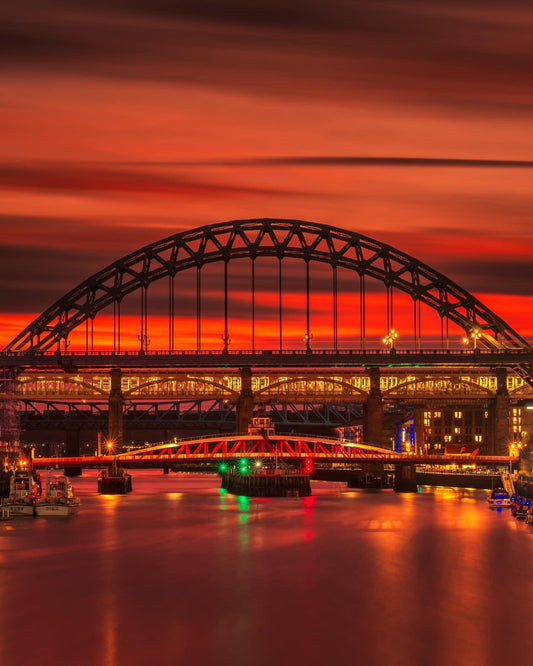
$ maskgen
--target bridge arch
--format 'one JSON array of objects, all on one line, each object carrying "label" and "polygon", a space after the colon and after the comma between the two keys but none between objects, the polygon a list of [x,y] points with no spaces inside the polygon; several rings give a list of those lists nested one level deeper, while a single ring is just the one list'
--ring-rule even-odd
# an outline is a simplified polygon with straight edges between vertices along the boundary
[{"label": "bridge arch", "polygon": [[[65,375],[61,379],[60,386],[52,390],[48,389],[48,394],[52,394],[55,392],[61,394],[66,393],[61,387],[71,387],[75,390],[80,389],[85,393],[97,397],[108,399],[109,391],[96,386],[82,377],[74,377],[70,375]],[[25,377],[16,379],[16,392],[19,397],[31,396],[36,393],[41,394],[43,389],[36,391],[35,388],[42,384],[47,384],[50,380],[46,377]],[[57,380],[53,378],[52,383],[56,385],[58,384]],[[73,391],[70,391],[71,396]]]},{"label": "bridge arch", "polygon": [[[317,395],[320,389],[324,393],[320,397],[321,401],[327,398],[326,402],[332,402],[349,400],[351,402],[357,399],[356,402],[364,403],[368,397],[368,393],[344,380],[331,377],[327,377],[319,376],[311,378],[296,376],[269,385],[255,392],[254,397],[257,404],[269,399],[282,399],[289,394],[300,398],[307,395],[308,391],[301,389],[305,386],[312,390],[313,394]],[[328,390],[331,392],[328,397]]]},{"label": "bridge arch", "polygon": [[[240,393],[230,388],[219,382],[203,377],[197,376],[188,376],[186,379],[178,380],[172,375],[164,376],[164,375],[142,383],[126,391],[123,391],[123,396],[125,399],[132,398],[143,398],[149,395],[148,389],[162,385],[175,381],[181,381],[185,383],[192,380],[197,385],[206,387],[208,392],[209,390],[217,392],[217,399],[226,399],[234,401],[238,400]],[[206,395],[207,400],[213,397]]]},{"label": "bridge arch", "polygon": [[[148,344],[148,319],[147,291],[151,283],[168,278],[169,324],[169,349],[173,350],[175,336],[174,325],[174,277],[187,270],[196,271],[198,290],[204,266],[218,262],[224,267],[224,331],[221,336],[226,347],[229,341],[227,304],[228,298],[228,263],[237,259],[251,260],[253,284],[255,261],[263,256],[278,260],[280,292],[280,349],[282,343],[281,320],[282,262],[297,259],[303,261],[306,273],[306,336],[308,344],[311,336],[309,321],[309,265],[313,262],[330,265],[332,271],[333,317],[333,345],[337,349],[337,270],[344,269],[357,273],[359,282],[361,347],[365,344],[366,289],[368,280],[380,281],[386,290],[387,331],[393,327],[393,293],[402,292],[412,298],[415,348],[421,337],[421,304],[437,313],[441,323],[442,337],[450,322],[475,340],[475,344],[490,349],[516,348],[530,349],[529,344],[502,319],[467,291],[441,273],[400,250],[363,235],[327,225],[297,220],[273,219],[253,219],[217,223],[178,233],[144,247],[116,261],[78,285],[41,314],[9,343],[3,351],[25,353],[67,348],[70,334],[85,323],[86,329],[86,352],[92,346],[90,330],[97,315],[107,308],[113,308],[114,351],[120,351],[121,303],[126,296],[135,291],[140,291],[141,352],[146,351]],[[197,295],[198,348],[200,344],[200,299]]]},{"label": "bridge arch", "polygon": [[481,386],[472,380],[458,377],[447,377],[431,378],[425,377],[407,380],[383,392],[383,398],[396,399],[409,396],[413,396],[418,388],[424,388],[427,395],[433,393],[435,397],[453,397],[457,399],[474,396],[479,397],[493,398],[495,393],[488,388]]}]

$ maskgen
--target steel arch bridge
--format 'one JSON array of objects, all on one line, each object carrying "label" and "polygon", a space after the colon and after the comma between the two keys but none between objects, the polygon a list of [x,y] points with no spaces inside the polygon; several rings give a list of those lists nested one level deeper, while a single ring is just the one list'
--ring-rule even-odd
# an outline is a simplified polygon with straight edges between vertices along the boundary
[{"label": "steel arch bridge", "polygon": [[[242,414],[252,414],[244,399],[247,390],[253,405],[364,405],[375,433],[379,442],[381,399],[419,401],[456,396],[498,402],[498,451],[506,445],[509,395],[504,368],[511,368],[521,381],[533,387],[533,350],[527,341],[473,295],[442,274],[402,251],[363,235],[327,225],[297,220],[253,219],[217,223],[172,235],[119,259],[78,285],[46,310],[14,338],[0,354],[2,404],[34,400],[74,402],[108,400],[109,433],[113,411],[116,433],[121,432],[126,399],[139,404],[153,397],[153,404],[172,400],[177,415],[180,400],[227,400]],[[448,383],[439,387],[417,371],[387,387],[380,386],[379,369],[387,367],[402,370],[419,366]],[[482,378],[495,383],[492,393],[452,376],[484,367],[492,376]],[[278,380],[255,389],[242,371],[265,369],[264,380],[273,369],[279,370]],[[302,376],[308,390],[318,367],[326,388],[306,398],[298,384]],[[25,386],[40,380],[42,373],[52,388],[49,394],[25,395]],[[146,382],[129,396],[121,383],[144,373]],[[313,339],[312,326],[327,312],[327,333]],[[111,386],[98,391],[93,379],[107,371]],[[230,337],[236,330],[246,346],[229,349]],[[184,386],[185,394],[164,391],[161,383]],[[220,384],[217,372],[227,367],[230,386]],[[470,342],[470,352],[452,348],[465,336]],[[15,419],[11,413],[0,426],[15,431]],[[351,378],[354,373],[369,380],[365,389]],[[221,336],[205,335],[214,320]],[[269,324],[274,331],[265,345],[263,327]],[[148,348],[157,328],[159,349]],[[401,338],[397,343],[391,332],[400,325]],[[167,409],[148,408],[164,418]],[[190,323],[192,332],[184,333],[183,320]],[[113,370],[125,373],[113,383]],[[132,336],[132,320],[141,332]],[[195,387],[186,387],[193,372]],[[95,420],[104,411],[95,406]],[[74,420],[86,414],[80,408]],[[239,416],[239,431],[245,419]],[[162,313],[153,324],[154,313]],[[58,395],[63,388],[71,394]]]},{"label": "steel arch bridge", "polygon": [[113,323],[112,327],[113,351],[120,352],[123,347],[121,336],[121,304],[131,292],[140,291],[140,352],[148,351],[148,288],[155,282],[166,279],[168,351],[176,351],[176,277],[190,270],[196,275],[196,349],[202,348],[202,272],[210,264],[221,264],[223,271],[223,340],[226,350],[229,343],[229,304],[228,265],[235,260],[246,259],[250,261],[251,323],[251,349],[256,350],[257,288],[256,264],[260,258],[277,260],[279,348],[284,348],[283,322],[283,263],[296,259],[303,263],[305,282],[305,337],[308,347],[312,336],[310,322],[310,265],[316,263],[330,266],[333,328],[331,342],[334,349],[339,347],[339,308],[338,295],[339,271],[345,270],[358,275],[358,288],[352,290],[353,304],[359,304],[359,344],[363,350],[367,343],[367,292],[372,280],[385,286],[386,332],[394,328],[394,296],[400,292],[409,296],[412,302],[412,342],[415,349],[420,348],[423,340],[421,307],[426,306],[440,318],[442,344],[449,344],[450,324],[467,336],[472,336],[476,345],[486,349],[531,349],[530,345],[502,319],[471,294],[447,277],[411,256],[388,245],[357,233],[326,225],[297,220],[269,219],[252,219],[213,224],[176,234],[147,246],[116,261],[78,285],[40,315],[5,347],[4,353],[44,352],[51,349],[67,350],[71,333],[85,324],[85,353],[94,352],[94,322],[97,315],[107,309],[112,309]]}]

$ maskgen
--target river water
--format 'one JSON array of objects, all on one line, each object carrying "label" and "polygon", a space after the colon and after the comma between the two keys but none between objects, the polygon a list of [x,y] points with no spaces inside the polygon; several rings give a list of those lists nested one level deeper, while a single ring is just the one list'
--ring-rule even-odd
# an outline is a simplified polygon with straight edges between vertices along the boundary
[{"label": "river water", "polygon": [[0,524],[0,664],[7,666],[32,664],[82,666],[204,666],[305,666],[345,664],[431,666],[527,664],[533,654],[531,615],[533,604],[533,527],[515,520],[508,512],[487,509],[487,491],[423,488],[416,494],[351,490],[340,483],[314,482],[312,497],[257,500],[233,496],[220,489],[218,477],[147,471],[133,471],[133,492],[126,496],[101,496],[96,493],[96,472],[88,471],[72,482],[83,503],[79,515],[68,518],[20,518]]}]

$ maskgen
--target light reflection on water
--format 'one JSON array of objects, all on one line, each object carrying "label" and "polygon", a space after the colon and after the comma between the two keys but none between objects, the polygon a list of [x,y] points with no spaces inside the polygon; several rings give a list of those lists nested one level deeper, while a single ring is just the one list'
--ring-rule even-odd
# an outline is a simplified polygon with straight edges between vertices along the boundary
[{"label": "light reflection on water", "polygon": [[100,664],[118,666],[195,664],[248,666],[337,663],[413,665],[508,664],[533,648],[528,619],[533,598],[533,577],[530,572],[533,550],[533,528],[512,518],[509,512],[488,510],[485,491],[423,488],[417,494],[347,490],[343,484],[314,483],[312,497],[260,500],[234,496],[219,488],[218,478],[135,471],[133,477],[134,493],[124,497],[97,495],[95,474],[90,472],[73,482],[83,504],[79,515],[66,520],[20,518],[0,525],[0,642],[3,665],[19,664],[21,647],[30,641],[37,662],[46,666],[65,659],[77,666]]}]

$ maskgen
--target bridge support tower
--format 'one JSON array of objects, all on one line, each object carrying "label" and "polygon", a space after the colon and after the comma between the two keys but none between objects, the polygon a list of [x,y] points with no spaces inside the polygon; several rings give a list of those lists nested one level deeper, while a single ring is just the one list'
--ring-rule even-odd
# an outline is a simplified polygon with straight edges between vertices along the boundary
[{"label": "bridge support tower", "polygon": [[237,405],[237,416],[236,433],[243,433],[247,432],[248,426],[251,422],[253,416],[254,398],[252,388],[252,377],[251,368],[247,367],[240,368],[241,382],[241,391]]},{"label": "bridge support tower", "polygon": [[112,368],[110,373],[111,379],[111,388],[108,400],[108,436],[113,445],[113,452],[117,454],[121,453],[123,449],[123,406],[124,402],[121,385],[122,373],[121,368]]},{"label": "bridge support tower", "polygon": [[[68,457],[80,457],[80,429],[73,427],[68,427],[65,434],[65,455]],[[66,474],[69,476],[79,476],[83,473],[81,467],[70,467],[66,469]]]},{"label": "bridge support tower", "polygon": [[367,443],[382,447],[383,431],[383,403],[380,385],[380,368],[372,368],[369,370],[370,384],[370,388],[364,412],[364,439]]},{"label": "bridge support tower", "polygon": [[492,408],[493,428],[493,450],[489,452],[494,455],[509,455],[509,442],[510,438],[509,423],[510,404],[509,395],[507,387],[507,372],[506,368],[497,368],[495,372],[497,380],[497,389]]}]

